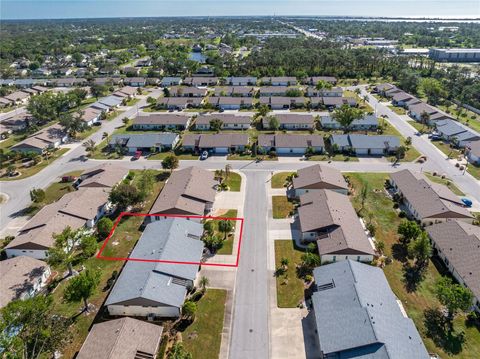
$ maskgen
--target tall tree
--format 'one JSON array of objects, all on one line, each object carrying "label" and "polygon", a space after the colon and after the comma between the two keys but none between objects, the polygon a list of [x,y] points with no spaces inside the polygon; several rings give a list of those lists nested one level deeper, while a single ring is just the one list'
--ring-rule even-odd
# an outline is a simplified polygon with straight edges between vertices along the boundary
[{"label": "tall tree", "polygon": [[467,312],[472,305],[473,295],[471,290],[459,284],[453,282],[453,280],[449,277],[443,277],[437,282],[435,290],[437,298],[441,304],[445,306],[447,310],[447,316],[450,326],[450,331],[452,328],[454,316],[460,311]]},{"label": "tall tree", "polygon": [[118,183],[111,191],[109,197],[110,202],[118,206],[121,211],[125,210],[130,206],[135,205],[142,201],[141,195],[138,190],[134,185],[123,183]]},{"label": "tall tree", "polygon": [[83,311],[88,313],[88,300],[92,295],[97,287],[100,281],[101,272],[98,270],[94,270],[86,269],[77,276],[71,279],[70,280],[64,292],[64,299],[68,302],[78,302],[83,301],[84,306]]},{"label": "tall tree", "polygon": [[53,312],[53,300],[51,296],[38,295],[24,300],[14,300],[0,310],[0,351],[3,352],[4,358],[9,358],[36,359],[40,358],[53,357],[55,352],[63,348],[63,347],[71,335],[71,331],[67,328],[72,324],[70,320],[59,315]]},{"label": "tall tree", "polygon": [[179,161],[177,157],[173,155],[168,155],[170,156],[166,156],[162,162],[162,168],[167,169],[171,170],[169,171],[171,172],[178,167],[179,163]]},{"label": "tall tree", "polygon": [[228,220],[220,220],[218,223],[218,227],[221,233],[222,232],[224,235],[224,240],[226,239],[228,234],[233,230],[233,225],[232,221]]},{"label": "tall tree", "polygon": [[404,220],[399,224],[397,232],[400,234],[400,241],[405,244],[407,244],[412,240],[413,240],[419,236],[421,232],[421,229],[415,221]]},{"label": "tall tree", "polygon": [[280,124],[277,118],[278,117],[276,117],[272,115],[267,118],[268,120],[268,124],[269,128],[275,131],[276,131],[280,128]]},{"label": "tall tree", "polygon": [[155,183],[155,177],[154,173],[150,170],[144,169],[140,174],[137,183],[138,189],[140,193],[142,199],[143,201],[152,190]]},{"label": "tall tree", "polygon": [[363,114],[361,110],[352,107],[348,105],[343,105],[339,108],[335,109],[335,110],[332,116],[340,125],[344,131],[348,130],[354,120],[361,118]]},{"label": "tall tree", "polygon": [[81,261],[95,253],[96,248],[93,244],[94,242],[96,246],[96,242],[93,237],[84,233],[82,229],[73,230],[69,225],[59,234],[53,234],[54,244],[48,251],[47,261],[51,266],[65,265],[68,269],[70,277],[73,273],[73,261]]},{"label": "tall tree", "polygon": [[426,232],[422,231],[419,236],[408,244],[408,252],[409,256],[415,258],[415,264],[417,268],[421,269],[425,268],[428,263],[428,259],[432,256],[432,249],[430,241]]},{"label": "tall tree", "polygon": [[211,130],[216,132],[220,131],[223,125],[223,121],[219,119],[215,118],[211,120],[210,119],[209,125]]}]

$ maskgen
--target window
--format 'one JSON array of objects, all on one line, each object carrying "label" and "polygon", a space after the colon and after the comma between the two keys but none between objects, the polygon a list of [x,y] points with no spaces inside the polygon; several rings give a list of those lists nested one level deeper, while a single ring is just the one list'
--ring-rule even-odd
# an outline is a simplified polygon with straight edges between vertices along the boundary
[{"label": "window", "polygon": [[360,261],[360,256],[357,256],[357,261]]},{"label": "window", "polygon": [[336,256],[333,256],[333,262],[336,262]]}]

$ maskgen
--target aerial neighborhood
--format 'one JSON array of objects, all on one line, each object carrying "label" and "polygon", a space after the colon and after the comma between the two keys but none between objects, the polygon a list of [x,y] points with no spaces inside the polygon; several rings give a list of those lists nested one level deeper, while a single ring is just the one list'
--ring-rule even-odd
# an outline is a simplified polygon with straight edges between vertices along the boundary
[{"label": "aerial neighborhood", "polygon": [[480,353],[480,151],[479,52],[479,23],[340,20],[275,16],[271,18],[164,18],[86,19],[19,23],[9,20],[0,31],[5,37],[0,65],[0,358],[154,359],[335,358],[476,358]]}]

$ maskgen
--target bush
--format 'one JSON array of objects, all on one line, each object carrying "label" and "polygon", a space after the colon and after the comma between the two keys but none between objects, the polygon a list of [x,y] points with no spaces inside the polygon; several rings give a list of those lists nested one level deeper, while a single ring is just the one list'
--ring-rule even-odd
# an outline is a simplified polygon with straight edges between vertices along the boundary
[{"label": "bush", "polygon": [[366,227],[369,232],[370,232],[371,236],[375,236],[376,229],[374,225],[372,223],[368,223]]},{"label": "bush", "polygon": [[398,209],[399,208],[399,204],[398,203],[394,203],[393,207],[394,209]]},{"label": "bush", "polygon": [[133,171],[129,171],[128,176],[127,174],[126,179],[130,181],[133,180],[134,176],[135,178],[135,173]]},{"label": "bush", "polygon": [[202,291],[198,291],[194,293],[193,293],[190,298],[189,300],[194,301],[192,302],[197,302],[203,297],[203,293]]},{"label": "bush", "polygon": [[406,215],[405,211],[400,211],[399,216],[401,218],[405,218],[406,216]]},{"label": "bush", "polygon": [[105,217],[101,219],[100,219],[98,223],[97,224],[97,230],[98,234],[101,239],[105,239],[109,234],[113,227],[113,223],[109,218]]}]

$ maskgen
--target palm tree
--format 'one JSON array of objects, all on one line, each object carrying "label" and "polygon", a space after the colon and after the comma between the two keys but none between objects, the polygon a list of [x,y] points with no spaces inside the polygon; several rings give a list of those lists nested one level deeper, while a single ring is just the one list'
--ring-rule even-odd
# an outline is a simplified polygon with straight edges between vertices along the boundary
[{"label": "palm tree", "polygon": [[288,267],[289,262],[288,258],[282,257],[280,262],[283,270],[286,270]]},{"label": "palm tree", "polygon": [[230,164],[226,164],[228,165],[225,165],[225,181],[229,181],[228,180],[232,167]]},{"label": "palm tree", "polygon": [[85,149],[90,156],[95,150],[96,145],[94,141],[91,139],[82,144]]},{"label": "palm tree", "polygon": [[428,123],[430,119],[430,115],[425,111],[423,111],[420,116],[420,120],[423,126],[422,129],[422,132],[424,128]]},{"label": "palm tree", "polygon": [[209,284],[209,279],[207,277],[203,276],[200,279],[199,284],[203,293],[204,292],[206,291],[206,288]]}]

